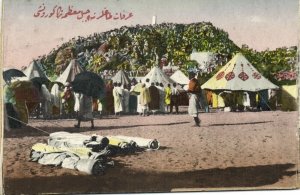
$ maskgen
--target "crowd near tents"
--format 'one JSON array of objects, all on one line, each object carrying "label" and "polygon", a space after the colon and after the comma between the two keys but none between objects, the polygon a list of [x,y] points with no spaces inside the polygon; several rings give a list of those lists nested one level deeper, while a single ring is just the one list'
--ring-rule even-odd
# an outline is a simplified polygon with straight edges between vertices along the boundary
[{"label": "crowd near tents", "polygon": [[[44,72],[41,65],[34,60],[23,72],[16,69],[11,69],[3,71],[4,89],[4,96],[5,124],[11,128],[18,128],[28,123],[30,117],[37,118],[42,117],[46,119],[57,118],[77,118],[74,99],[76,93],[81,93],[92,98],[94,114],[133,114],[141,113],[144,117],[145,113],[139,104],[141,96],[147,102],[149,112],[165,114],[170,111],[165,109],[169,101],[167,94],[178,90],[178,100],[180,106],[187,106],[189,94],[187,90],[189,83],[188,75],[177,69],[171,76],[167,75],[161,67],[155,66],[146,74],[142,77],[137,78],[131,77],[123,70],[118,71],[109,79],[104,79],[98,74],[83,69],[75,58],[56,79],[51,81]],[[293,86],[276,86],[262,75],[241,53],[237,53],[234,57],[201,86],[202,90],[199,94],[199,106],[203,112],[209,112],[213,110],[234,111],[245,111],[276,110],[280,102],[282,110],[296,110],[297,87]],[[79,134],[72,134],[65,132],[57,132],[49,135],[48,143],[38,143],[33,146],[30,155],[31,161],[46,165],[53,165],[97,175],[103,173],[106,167],[114,164],[107,158],[114,154],[140,151],[148,149],[155,150],[159,148],[160,144],[156,139],[148,139],[137,137],[130,137],[121,135],[115,136],[100,136],[96,135],[90,136]],[[147,95],[145,87],[149,91]],[[196,75],[200,78],[201,74]]]},{"label": "crowd near tents", "polygon": [[[204,83],[201,87],[203,91],[202,96],[211,108],[224,108],[229,107],[225,111],[241,111],[247,108],[267,110],[275,110],[281,102],[282,109],[289,110],[295,110],[294,106],[286,106],[286,102],[283,97],[296,98],[296,96],[288,86],[283,86],[281,90],[262,75],[241,53],[238,53],[214,75]],[[62,94],[66,85],[72,85],[76,76],[86,72],[74,58],[56,80],[50,81],[42,69],[42,65],[34,61],[22,72],[18,70],[7,70],[3,72],[4,79],[10,87],[15,96],[20,115],[23,122],[28,123],[28,115],[38,117],[41,115],[45,118],[62,117],[66,112],[63,107],[64,101]],[[180,103],[182,105],[187,105],[188,95],[186,91],[189,82],[188,75],[179,70],[175,71],[170,77],[165,73],[162,68],[158,66],[154,66],[145,76],[138,79],[131,77],[123,70],[118,71],[110,78],[112,90],[114,83],[123,88],[126,87],[130,96],[130,88],[139,83],[145,83],[147,87],[159,84],[165,88],[170,84],[176,83],[182,97]],[[98,95],[94,96],[97,107],[94,111],[102,111],[104,106],[109,102],[103,102],[105,91],[110,91],[105,85],[109,84],[109,81],[102,78],[103,82],[99,87],[104,89]],[[75,89],[80,84],[73,83]],[[83,84],[81,88],[88,87]],[[202,77],[199,73],[198,77]],[[92,79],[88,77],[85,79]]]}]

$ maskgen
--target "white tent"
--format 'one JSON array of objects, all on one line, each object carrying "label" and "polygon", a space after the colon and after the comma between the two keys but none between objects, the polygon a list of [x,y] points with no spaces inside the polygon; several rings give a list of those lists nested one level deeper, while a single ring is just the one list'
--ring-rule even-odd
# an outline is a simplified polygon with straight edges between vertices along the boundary
[{"label": "white tent", "polygon": [[162,67],[163,71],[175,71],[179,69],[179,67],[174,65],[168,64],[169,65],[165,66]]},{"label": "white tent", "polygon": [[122,85],[126,85],[130,84],[130,80],[127,74],[127,72],[126,74],[123,70],[119,70],[113,78],[112,76],[112,81],[115,83],[121,83]]},{"label": "white tent", "polygon": [[171,84],[175,82],[166,75],[164,73],[160,68],[155,66],[156,67],[153,67],[149,73],[142,79],[142,82],[147,84],[146,80],[149,79],[148,86],[152,83],[157,83],[155,82],[161,83],[165,86],[167,86],[167,84]]},{"label": "white tent", "polygon": [[84,71],[82,67],[80,66],[79,62],[78,62],[75,59],[71,60],[71,61],[68,66],[65,70],[56,80],[58,82],[65,84],[68,82],[72,82],[77,74],[78,74]]},{"label": "white tent", "polygon": [[170,78],[177,83],[178,83],[182,85],[187,85],[189,83],[189,79],[182,71],[178,70],[177,70]]},{"label": "white tent", "polygon": [[190,55],[190,59],[193,60],[197,61],[199,65],[198,66],[199,69],[203,72],[210,72],[217,66],[215,58],[215,54],[211,52],[194,52]]},{"label": "white tent", "polygon": [[202,89],[219,90],[243,91],[250,91],[254,92],[263,90],[268,89],[278,89],[278,87],[272,83],[267,79],[260,74],[242,54],[238,53],[223,67],[211,78],[205,83],[201,87]]},{"label": "white tent", "polygon": [[34,61],[36,60],[32,61],[28,67],[23,71],[25,75],[26,75],[28,79],[31,79],[35,77],[39,77],[46,78],[48,79],[46,75],[42,69],[40,64],[36,61]]}]

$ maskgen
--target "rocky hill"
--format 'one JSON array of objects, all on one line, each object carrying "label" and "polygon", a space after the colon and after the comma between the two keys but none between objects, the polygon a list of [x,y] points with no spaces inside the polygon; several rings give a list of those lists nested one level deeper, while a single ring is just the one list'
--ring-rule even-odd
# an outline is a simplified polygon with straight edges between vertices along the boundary
[{"label": "rocky hill", "polygon": [[259,69],[263,74],[266,73],[268,78],[273,77],[276,71],[287,70],[291,70],[295,67],[296,47],[288,48],[281,48],[275,51],[268,51],[258,52],[250,48],[245,44],[241,49],[229,38],[228,33],[208,22],[199,22],[201,23],[183,24],[163,23],[163,24],[128,27],[124,26],[120,28],[100,33],[95,33],[87,37],[76,37],[54,49],[48,54],[43,56],[38,59],[43,65],[47,75],[51,76],[60,74],[66,67],[71,59],[77,58],[83,68],[98,73],[104,70],[116,70],[121,69],[131,71],[143,70],[155,65],[163,66],[169,64],[173,64],[180,67],[183,71],[187,69],[187,64],[191,64],[189,59],[190,55],[193,51],[208,51],[216,54],[216,63],[223,66],[236,52],[240,52],[244,53],[251,63]]}]

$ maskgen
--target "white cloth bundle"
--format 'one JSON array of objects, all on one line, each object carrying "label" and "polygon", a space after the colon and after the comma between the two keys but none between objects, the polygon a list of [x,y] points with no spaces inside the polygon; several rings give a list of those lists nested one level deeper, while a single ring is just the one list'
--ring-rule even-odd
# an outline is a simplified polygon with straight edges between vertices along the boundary
[{"label": "white cloth bundle", "polygon": [[99,160],[91,159],[80,159],[76,164],[75,168],[79,171],[84,172],[91,175],[98,175],[104,173],[104,168]]},{"label": "white cloth bundle", "polygon": [[106,138],[102,136],[96,135],[85,135],[77,133],[60,132],[51,133],[47,143],[51,146],[54,146],[59,148],[64,147],[89,147],[89,146],[93,148],[93,147],[97,147],[97,144],[100,148],[100,149],[105,147],[108,143],[106,144],[104,143]]},{"label": "white cloth bundle", "polygon": [[31,151],[30,156],[31,161],[36,162],[43,165],[47,165],[62,166],[63,168],[74,169],[89,174],[98,175],[103,173],[104,171],[104,165],[100,158],[102,157],[95,153],[90,156],[86,158],[83,158],[74,153],[70,151],[64,151],[58,148],[44,144],[42,144],[38,143],[33,146]]},{"label": "white cloth bundle", "polygon": [[159,149],[160,145],[160,143],[155,139],[149,139],[137,137],[133,137],[118,135],[116,136],[112,136],[114,137],[125,141],[129,143],[133,142],[136,143],[137,147],[142,148],[151,149],[155,150]]}]

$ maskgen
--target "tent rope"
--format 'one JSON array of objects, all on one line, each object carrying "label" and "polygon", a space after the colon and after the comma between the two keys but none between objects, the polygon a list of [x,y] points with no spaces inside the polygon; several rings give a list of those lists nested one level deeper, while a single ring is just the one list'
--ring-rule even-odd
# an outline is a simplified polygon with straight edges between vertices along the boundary
[{"label": "tent rope", "polygon": [[32,127],[32,128],[42,132],[48,135],[50,135],[50,133],[46,131],[36,127],[34,127],[26,123],[24,123],[24,122],[17,119],[8,115],[8,118],[10,118],[19,122],[27,126]]}]

